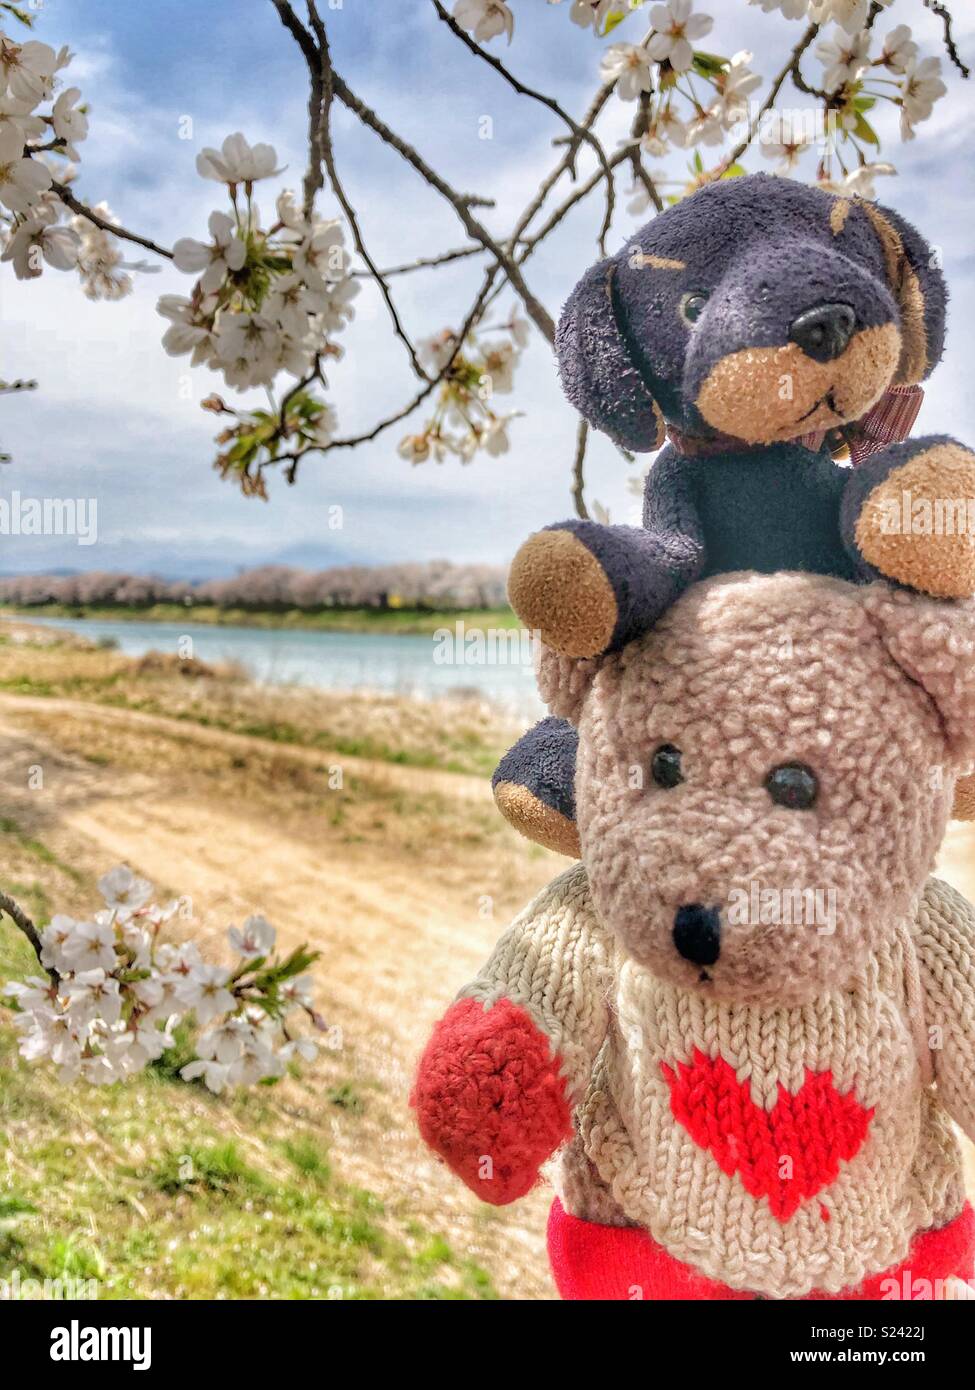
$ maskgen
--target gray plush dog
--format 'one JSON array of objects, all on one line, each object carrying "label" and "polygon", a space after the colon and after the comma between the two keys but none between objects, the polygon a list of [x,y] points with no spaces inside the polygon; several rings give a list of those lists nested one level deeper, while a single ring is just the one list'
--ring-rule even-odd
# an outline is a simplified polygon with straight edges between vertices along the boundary
[{"label": "gray plush dog", "polygon": [[[921,401],[918,385],[941,359],[947,291],[936,254],[915,229],[892,211],[774,176],[756,175],[712,183],[651,222],[620,252],[590,269],[569,297],[558,330],[559,365],[567,396],[591,424],[631,451],[662,450],[647,476],[642,528],[569,520],[534,534],[517,553],[509,577],[509,599],[522,622],[565,659],[593,658],[621,648],[647,631],[690,583],[722,572],[801,570],[863,583],[882,576],[939,598],[975,593],[975,548],[969,528],[937,526],[938,511],[975,498],[975,455],[945,435],[905,439]],[[494,775],[495,798],[504,815],[529,837],[568,853],[578,853],[574,811],[575,733],[563,720],[544,720],[507,754]],[[848,446],[854,467],[833,460]],[[972,799],[962,783],[958,806]]]}]

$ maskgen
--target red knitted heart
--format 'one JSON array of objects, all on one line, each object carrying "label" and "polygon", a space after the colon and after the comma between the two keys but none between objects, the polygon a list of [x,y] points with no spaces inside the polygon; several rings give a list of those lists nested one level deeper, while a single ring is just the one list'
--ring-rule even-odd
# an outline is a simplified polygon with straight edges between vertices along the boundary
[{"label": "red knitted heart", "polygon": [[773,1215],[783,1224],[807,1200],[836,1179],[841,1161],[852,1159],[863,1144],[874,1110],[863,1107],[850,1092],[842,1095],[837,1091],[830,1071],[815,1073],[807,1070],[804,1083],[794,1096],[779,1083],[779,1098],[769,1112],[753,1102],[748,1081],[739,1082],[732,1067],[722,1058],[711,1059],[695,1048],[693,1064],[677,1063],[677,1071],[662,1062],[661,1069],[670,1089],[672,1113],[699,1146],[710,1151],[721,1169],[730,1176],[737,1173],[745,1189],[756,1198],[767,1197]]}]

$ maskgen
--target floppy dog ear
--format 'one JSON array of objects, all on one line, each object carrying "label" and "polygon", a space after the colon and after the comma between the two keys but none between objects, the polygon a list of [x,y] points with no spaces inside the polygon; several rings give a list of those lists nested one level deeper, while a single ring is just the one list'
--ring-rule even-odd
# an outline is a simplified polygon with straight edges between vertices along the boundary
[{"label": "floppy dog ear", "polygon": [[902,353],[895,380],[897,384],[916,384],[928,376],[940,360],[944,344],[947,290],[938,255],[915,228],[896,212],[864,200],[858,200],[881,242],[886,265],[888,284],[900,308],[902,341]]},{"label": "floppy dog ear", "polygon": [[618,444],[633,452],[651,452],[664,443],[665,429],[662,413],[630,356],[621,327],[617,303],[619,262],[610,258],[591,268],[572,292],[562,312],[555,341],[562,383],[569,400],[593,427],[609,435]]},{"label": "floppy dog ear", "polygon": [[863,604],[894,662],[927,693],[938,711],[944,730],[949,761],[954,771],[967,771],[975,757],[975,599],[935,600],[879,582],[863,590]]}]

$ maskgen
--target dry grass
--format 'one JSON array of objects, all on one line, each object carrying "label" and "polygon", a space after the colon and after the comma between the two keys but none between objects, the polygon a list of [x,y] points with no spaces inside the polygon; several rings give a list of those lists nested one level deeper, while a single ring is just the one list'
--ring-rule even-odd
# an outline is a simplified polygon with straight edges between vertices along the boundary
[{"label": "dry grass", "polygon": [[50,630],[23,624],[0,626],[0,692],[71,697],[172,717],[205,726],[291,744],[406,765],[486,775],[521,730],[480,698],[460,696],[437,702],[397,696],[255,685],[230,666],[209,666],[198,661],[182,662],[175,655],[152,652],[136,660],[89,644],[70,633],[63,642]]}]

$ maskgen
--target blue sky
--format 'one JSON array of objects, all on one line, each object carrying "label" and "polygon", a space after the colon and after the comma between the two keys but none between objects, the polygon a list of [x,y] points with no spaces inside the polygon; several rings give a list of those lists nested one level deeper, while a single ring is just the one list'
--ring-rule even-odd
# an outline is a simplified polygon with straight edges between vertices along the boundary
[{"label": "blue sky", "polygon": [[[163,354],[155,302],[162,292],[187,292],[192,281],[172,268],[137,276],[136,293],[118,305],[86,301],[74,276],[48,270],[39,282],[20,284],[5,265],[0,271],[0,376],[37,377],[37,393],[0,400],[0,441],[16,460],[0,473],[0,494],[97,498],[99,544],[80,550],[71,539],[0,537],[0,571],[36,571],[58,566],[154,571],[193,578],[274,560],[312,565],[433,558],[506,562],[529,530],[569,514],[568,477],[576,421],[559,390],[551,353],[535,333],[505,405],[526,412],[512,427],[509,455],[413,468],[395,455],[400,426],[359,450],[308,459],[294,489],[272,479],[270,503],[244,499],[212,471],[214,421],[197,404],[219,381]],[[305,161],[306,89],[304,64],[268,0],[44,0],[36,35],[77,55],[68,75],[93,107],[77,188],[93,202],[106,198],[123,223],[169,245],[180,236],[201,236],[221,191],[195,174],[195,153],[235,130],[274,144],[287,171],[279,184],[299,185]],[[447,32],[423,0],[321,0],[337,66],[364,98],[457,186],[496,198],[498,206],[483,217],[498,232],[508,227],[552,162],[556,119],[510,91]],[[950,93],[911,145],[901,145],[892,120],[881,118],[884,152],[901,174],[881,183],[882,198],[917,222],[942,249],[953,294],[947,357],[931,382],[920,426],[975,442],[975,405],[967,371],[975,350],[975,264],[971,141],[975,81],[966,84],[945,67]],[[465,238],[451,211],[404,164],[336,104],[333,130],[338,161],[373,256],[386,265],[461,244]],[[358,298],[356,324],[342,337],[348,353],[330,375],[342,433],[361,428],[407,399],[415,386],[378,296],[370,286]],[[513,46],[492,45],[519,75],[580,112],[597,83],[601,42],[570,24],[565,4],[512,0],[517,25]],[[402,315],[414,340],[461,321],[480,274],[463,262],[456,268],[406,277],[394,283]],[[592,259],[601,206],[596,201],[574,213],[528,267],[528,281],[554,313]],[[708,47],[725,53],[751,46],[758,71],[773,72],[796,39],[800,26],[733,0],[700,0],[699,7],[718,16]],[[619,521],[633,519],[628,466],[604,441],[589,454],[589,489]],[[896,0],[879,31],[908,21],[927,53],[939,52],[940,25],[916,0]],[[610,148],[626,129],[633,107],[613,100],[603,136]],[[638,223],[627,214],[624,178],[609,248],[619,246]],[[960,44],[975,62],[975,14],[955,23]],[[339,502],[345,528],[328,530],[328,509]],[[486,114],[494,121],[494,139],[478,139],[478,122]],[[179,122],[191,116],[193,139],[179,139]],[[639,38],[638,15],[617,36]],[[679,151],[668,167],[681,170],[687,157]],[[748,167],[769,167],[754,153]],[[336,211],[326,194],[320,211]]]}]

